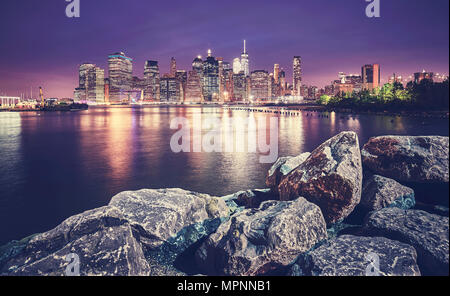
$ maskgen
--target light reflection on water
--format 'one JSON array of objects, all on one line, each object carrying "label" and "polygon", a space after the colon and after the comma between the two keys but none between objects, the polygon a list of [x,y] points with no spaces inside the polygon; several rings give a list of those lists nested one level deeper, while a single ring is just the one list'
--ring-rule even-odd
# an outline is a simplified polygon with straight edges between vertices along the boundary
[{"label": "light reflection on water", "polygon": [[[258,154],[245,152],[225,153],[173,153],[170,148],[170,139],[175,131],[170,129],[170,121],[175,117],[186,117],[191,121],[200,114],[204,118],[211,116],[231,119],[237,116],[246,117],[250,114],[246,111],[234,111],[218,108],[204,108],[162,107],[158,108],[92,108],[88,111],[67,113],[0,113],[0,244],[15,239],[52,228],[71,215],[107,204],[112,196],[120,191],[147,188],[179,187],[220,196],[241,190],[264,187],[265,175],[271,164],[260,164]],[[279,156],[296,155],[313,149],[326,140],[341,131],[352,130],[358,133],[361,145],[372,136],[390,134],[431,135],[448,135],[448,119],[420,119],[412,117],[404,117],[302,112],[298,117],[255,112],[255,118],[278,116]],[[236,135],[235,139],[246,144],[248,140],[245,133]],[[227,131],[222,125],[222,132]]]}]

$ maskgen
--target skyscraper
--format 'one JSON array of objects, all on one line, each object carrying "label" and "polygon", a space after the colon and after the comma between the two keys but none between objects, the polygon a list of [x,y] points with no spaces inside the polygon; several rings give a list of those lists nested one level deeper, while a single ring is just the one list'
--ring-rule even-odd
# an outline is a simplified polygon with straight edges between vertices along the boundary
[{"label": "skyscraper", "polygon": [[105,99],[105,103],[109,104],[110,100],[109,95],[109,87],[110,85],[109,78],[105,78],[104,81],[104,91]]},{"label": "skyscraper", "polygon": [[223,80],[222,82],[224,87],[223,88],[223,92],[222,96],[224,101],[228,101],[232,98],[233,88],[233,70],[229,62],[223,62]]},{"label": "skyscraper", "polygon": [[233,100],[238,101],[242,101],[247,100],[248,94],[247,89],[248,91],[247,78],[242,70],[241,72],[237,74],[233,74],[232,76],[233,86],[232,96]]},{"label": "skyscraper", "polygon": [[284,96],[286,93],[286,87],[287,89],[286,81],[286,77],[285,72],[282,68],[279,75],[280,87],[280,95]]},{"label": "skyscraper", "polygon": [[203,70],[203,61],[201,57],[202,56],[198,56],[193,60],[192,64],[192,68],[193,70],[198,72],[198,74],[202,76]]},{"label": "skyscraper", "polygon": [[251,72],[251,95],[254,99],[265,100],[271,97],[270,78],[269,80],[270,77],[268,72],[264,70],[257,70]]},{"label": "skyscraper", "polygon": [[212,56],[211,50],[208,50],[208,56],[203,63],[203,96],[205,101],[213,101],[219,99],[219,64],[217,60]]},{"label": "skyscraper", "polygon": [[145,64],[144,71],[144,82],[145,80],[144,97],[147,99],[156,101],[160,101],[160,73],[158,63],[157,61],[148,60]]},{"label": "skyscraper", "polygon": [[277,85],[279,82],[279,73],[280,69],[279,64],[274,64],[274,70],[273,75],[274,81]]},{"label": "skyscraper", "polygon": [[293,95],[296,96],[300,96],[301,91],[302,77],[301,61],[301,57],[299,56],[294,56],[293,61]]},{"label": "skyscraper", "polygon": [[163,102],[179,102],[180,100],[180,89],[181,89],[179,81],[174,77],[164,77],[160,79],[160,100]]},{"label": "skyscraper", "polygon": [[362,76],[363,89],[372,90],[379,87],[380,85],[380,66],[379,64],[375,64],[371,65],[372,64],[367,64],[362,67],[362,73],[361,78]]},{"label": "skyscraper", "polygon": [[186,93],[185,97],[186,101],[191,102],[201,102],[204,100],[203,95],[203,61],[200,55],[193,60],[192,65],[192,71],[188,71],[186,86]]},{"label": "skyscraper", "polygon": [[177,70],[175,76],[179,84],[180,90],[180,101],[184,102],[185,101],[187,77],[187,72],[184,70]]},{"label": "skyscraper", "polygon": [[91,63],[85,63],[80,66],[79,71],[79,86],[75,89],[74,96],[74,101],[86,101],[100,103],[105,103],[105,95],[104,70]]},{"label": "skyscraper", "polygon": [[176,61],[174,57],[172,57],[170,63],[170,77],[176,77],[177,68],[176,63]]},{"label": "skyscraper", "polygon": [[240,73],[242,69],[241,68],[241,62],[239,58],[235,58],[233,61],[233,72],[234,74],[238,74]]},{"label": "skyscraper", "polygon": [[132,59],[128,57],[122,52],[118,52],[113,54],[108,57],[109,77],[110,81],[110,102],[121,102],[124,98],[128,97],[128,93],[131,89],[132,77]]},{"label": "skyscraper", "polygon": [[95,102],[100,104],[105,103],[104,82],[105,75],[104,74],[104,70],[99,68],[100,67],[95,67],[89,72],[88,77],[88,100],[91,101],[95,101]]},{"label": "skyscraper", "polygon": [[240,60],[241,66],[241,71],[244,71],[244,73],[247,77],[248,76],[250,75],[249,66],[249,58],[248,54],[246,50],[246,40],[244,40],[244,49],[242,54],[241,55],[241,62]]},{"label": "skyscraper", "polygon": [[186,85],[186,89],[185,100],[188,102],[202,102],[203,100],[203,96],[201,84],[201,78],[198,72],[194,70],[188,72],[187,80]]},{"label": "skyscraper", "polygon": [[221,57],[217,57],[218,67],[219,85],[219,100],[222,101],[225,88],[224,83],[225,85],[224,77],[223,58]]}]

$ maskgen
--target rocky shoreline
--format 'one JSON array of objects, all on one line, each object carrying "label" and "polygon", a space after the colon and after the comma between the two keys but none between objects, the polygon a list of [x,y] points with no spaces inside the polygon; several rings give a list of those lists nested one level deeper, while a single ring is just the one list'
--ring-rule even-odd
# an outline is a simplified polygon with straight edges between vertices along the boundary
[{"label": "rocky shoreline", "polygon": [[67,255],[74,254],[80,258],[80,275],[138,275],[142,276],[223,275],[353,276],[376,275],[410,276],[427,275],[449,275],[449,219],[448,215],[449,149],[449,138],[437,136],[410,137],[406,136],[384,136],[372,138],[361,147],[355,132],[342,132],[322,144],[313,151],[290,157],[281,157],[268,172],[266,180],[267,189],[246,190],[222,198],[175,188],[167,189],[147,189],[123,192],[113,197],[108,205],[70,217],[53,229],[0,247],[0,275],[65,275],[70,262]]}]

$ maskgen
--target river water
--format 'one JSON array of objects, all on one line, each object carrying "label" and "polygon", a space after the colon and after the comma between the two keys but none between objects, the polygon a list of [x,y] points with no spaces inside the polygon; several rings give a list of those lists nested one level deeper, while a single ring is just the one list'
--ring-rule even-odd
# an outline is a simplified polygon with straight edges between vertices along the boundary
[{"label": "river water", "polygon": [[[264,188],[265,174],[272,164],[260,162],[260,149],[255,153],[248,149],[242,152],[173,152],[170,143],[172,137],[177,130],[170,128],[170,121],[177,117],[186,118],[191,125],[192,143],[195,137],[195,118],[220,118],[221,122],[236,118],[246,118],[250,112],[210,107],[131,107],[102,108],[98,107],[79,112],[26,112],[20,113],[0,112],[0,244],[53,228],[69,216],[107,204],[113,195],[125,190],[177,187],[220,196],[247,189]],[[295,155],[312,150],[327,139],[342,131],[351,130],[357,132],[361,146],[372,136],[391,134],[400,135],[449,135],[449,120],[445,119],[371,115],[353,115],[334,113],[313,113],[304,111],[294,116],[265,113],[252,113],[257,121],[263,118],[269,123],[269,117],[275,117],[279,156]],[[247,146],[249,137],[241,134]],[[271,129],[266,136],[268,140]]]}]

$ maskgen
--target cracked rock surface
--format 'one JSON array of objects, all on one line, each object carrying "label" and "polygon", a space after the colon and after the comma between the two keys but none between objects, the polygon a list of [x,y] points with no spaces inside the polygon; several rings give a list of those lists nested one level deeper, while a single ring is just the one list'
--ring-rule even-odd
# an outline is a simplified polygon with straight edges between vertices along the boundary
[{"label": "cracked rock surface", "polygon": [[197,262],[206,273],[220,275],[261,275],[281,266],[287,266],[300,254],[307,251],[317,243],[327,238],[326,225],[320,209],[315,205],[301,197],[293,201],[269,201],[263,202],[258,209],[247,209],[234,215],[226,222],[221,225],[204,243],[196,253]]},{"label": "cracked rock surface", "polygon": [[417,262],[417,254],[415,249],[409,245],[382,237],[364,237],[349,235],[343,235],[318,247],[299,259],[296,266],[291,269],[291,275],[300,275],[329,276],[367,276],[371,275],[388,276],[419,276],[420,272]]},{"label": "cracked rock surface", "polygon": [[279,194],[281,200],[291,200],[301,196],[305,197],[309,201],[318,205],[321,209],[327,224],[339,222],[348,216],[360,202],[362,185],[362,168],[358,137],[355,132],[342,132],[328,140],[315,149],[307,159],[291,172],[283,179],[278,187]]},{"label": "cracked rock surface", "polygon": [[371,138],[364,146],[362,150],[362,159],[364,166],[377,174],[391,178],[399,181],[425,183],[434,183],[438,182],[449,183],[449,137],[435,136],[381,136]]},{"label": "cracked rock surface", "polygon": [[395,240],[401,241],[414,247],[418,254],[418,262],[423,274],[442,275],[448,275],[449,267],[449,218],[447,217],[431,214],[421,210],[404,210],[397,208],[387,208],[374,212],[368,216],[364,226],[366,234],[377,236],[383,236]]}]

